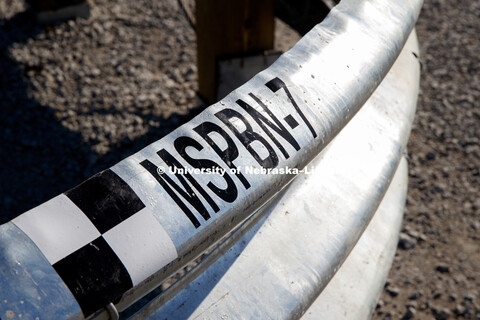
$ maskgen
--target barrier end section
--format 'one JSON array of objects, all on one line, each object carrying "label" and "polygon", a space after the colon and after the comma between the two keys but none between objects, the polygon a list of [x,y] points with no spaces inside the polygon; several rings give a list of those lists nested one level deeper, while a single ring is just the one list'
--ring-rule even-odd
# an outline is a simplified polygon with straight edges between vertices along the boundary
[{"label": "barrier end section", "polygon": [[0,319],[83,319],[83,315],[79,306],[70,291],[45,257],[33,242],[18,228],[12,222],[0,225],[0,271]]}]

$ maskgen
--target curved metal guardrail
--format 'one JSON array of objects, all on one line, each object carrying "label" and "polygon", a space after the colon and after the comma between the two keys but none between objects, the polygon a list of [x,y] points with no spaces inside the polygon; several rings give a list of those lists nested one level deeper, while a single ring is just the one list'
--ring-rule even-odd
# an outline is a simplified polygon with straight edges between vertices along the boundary
[{"label": "curved metal guardrail", "polygon": [[[157,319],[167,314],[179,319],[211,318],[246,319],[258,318],[267,319],[299,318],[306,311],[305,318],[320,319],[339,319],[344,318],[367,319],[376,304],[376,299],[382,288],[396,247],[406,194],[406,161],[396,169],[403,156],[415,110],[419,75],[419,64],[412,52],[418,52],[414,34],[391,71],[369,100],[352,120],[325,149],[307,166],[308,170],[296,179],[227,241],[219,247],[195,269],[139,313],[133,319]],[[350,264],[361,269],[342,271],[330,281],[348,255],[343,269]],[[335,281],[347,282],[342,298],[335,301],[331,296],[341,295],[343,288],[335,288]],[[361,242],[356,243],[381,203],[382,204]],[[396,171],[396,178],[390,187],[389,194],[383,197]],[[357,282],[358,295],[350,288]],[[361,252],[356,254],[348,256],[352,248]]]},{"label": "curved metal guardrail", "polygon": [[[196,310],[218,294],[222,284],[230,288],[221,308],[229,308],[227,315],[273,317],[300,316],[315,299],[352,249],[383,197],[405,146],[414,112],[418,83],[418,62],[407,52],[408,70],[389,74],[397,81],[385,81],[362,111],[345,127],[370,96],[391,68],[413,27],[421,6],[421,1],[365,1],[343,0],[324,21],[313,29],[269,68],[174,132],[84,183],[0,226],[0,317],[74,319],[85,317],[105,319],[126,308],[157,286],[177,270],[216,243],[254,212],[261,208],[228,242],[233,243],[228,250],[241,250],[241,256],[219,250],[203,263],[186,278],[204,280],[211,293],[198,300],[181,289],[169,290],[135,316],[155,318],[164,313],[184,294],[188,294]],[[279,240],[268,248],[252,249],[258,259],[242,262],[247,249],[262,238]],[[285,190],[276,195],[324,149],[322,153],[314,162],[316,179],[299,177]],[[224,270],[222,281],[212,287],[209,272]],[[181,312],[193,317],[192,305],[185,305]],[[329,209],[325,216],[315,216],[315,208]],[[267,227],[281,233],[268,235],[258,226]],[[304,199],[298,190],[312,191],[314,195]],[[275,209],[288,202],[289,214]],[[240,272],[232,278],[227,277],[234,269]],[[214,310],[210,307],[205,309],[215,318]],[[233,284],[244,284],[233,291]],[[273,219],[280,211],[283,218]],[[306,219],[289,220],[294,216]],[[325,149],[341,130],[340,135]]]}]

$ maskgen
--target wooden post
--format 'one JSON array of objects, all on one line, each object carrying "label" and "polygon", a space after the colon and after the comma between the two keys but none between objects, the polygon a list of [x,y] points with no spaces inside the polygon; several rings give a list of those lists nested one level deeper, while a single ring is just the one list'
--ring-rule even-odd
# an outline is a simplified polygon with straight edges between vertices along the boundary
[{"label": "wooden post", "polygon": [[274,0],[196,0],[197,59],[199,84],[199,94],[209,103],[213,103],[216,99],[217,78],[216,61],[222,57],[242,56],[260,53],[266,50],[273,49],[274,41]]}]

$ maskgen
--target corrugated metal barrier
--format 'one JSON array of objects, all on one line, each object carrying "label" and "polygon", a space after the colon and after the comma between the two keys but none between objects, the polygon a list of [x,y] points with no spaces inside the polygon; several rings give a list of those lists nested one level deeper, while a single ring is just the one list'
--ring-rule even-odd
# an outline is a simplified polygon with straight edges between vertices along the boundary
[{"label": "corrugated metal barrier", "polygon": [[419,77],[418,49],[413,27],[419,13],[422,1],[343,0],[330,14],[270,67],[172,133],[72,189],[0,226],[0,319],[115,319],[119,310],[124,318],[133,311],[128,308],[178,270],[229,235],[195,268],[133,315],[133,319],[194,318],[222,319],[253,318],[368,318],[390,266],[396,244],[406,191],[406,165],[403,157],[415,111]]}]

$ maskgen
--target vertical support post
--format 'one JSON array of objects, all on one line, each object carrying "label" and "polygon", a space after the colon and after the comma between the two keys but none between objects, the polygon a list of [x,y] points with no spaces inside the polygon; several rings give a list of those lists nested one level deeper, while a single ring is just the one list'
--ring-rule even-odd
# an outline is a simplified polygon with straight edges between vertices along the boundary
[{"label": "vertical support post", "polygon": [[273,48],[274,40],[274,0],[196,0],[197,61],[199,84],[199,94],[209,103],[213,103],[216,99],[217,77],[216,63],[219,57],[226,56],[242,56],[259,53]]}]

